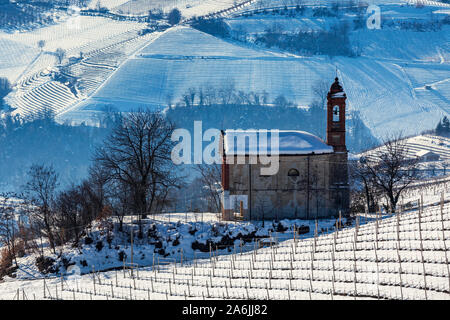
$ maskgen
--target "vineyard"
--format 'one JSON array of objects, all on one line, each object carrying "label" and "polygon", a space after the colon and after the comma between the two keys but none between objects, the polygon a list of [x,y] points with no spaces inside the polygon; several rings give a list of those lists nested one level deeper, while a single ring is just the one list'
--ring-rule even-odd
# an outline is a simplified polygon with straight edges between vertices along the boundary
[{"label": "vineyard", "polygon": [[152,266],[140,267],[125,260],[121,268],[105,272],[97,272],[94,265],[90,274],[79,275],[75,272],[60,277],[12,282],[0,284],[1,297],[12,299],[146,299],[344,299],[450,299],[450,273],[448,261],[450,218],[450,205],[445,203],[442,191],[440,203],[434,206],[424,204],[423,197],[417,199],[417,208],[411,211],[402,211],[396,215],[364,214],[357,216],[353,226],[345,229],[339,218],[333,231],[316,228],[314,237],[302,238],[294,228],[293,239],[280,242],[274,234],[270,238],[251,242],[252,250],[243,250],[243,242],[236,242],[227,255],[218,255],[215,248],[210,248],[209,257],[184,261],[182,256],[178,259],[162,259],[154,258]]}]

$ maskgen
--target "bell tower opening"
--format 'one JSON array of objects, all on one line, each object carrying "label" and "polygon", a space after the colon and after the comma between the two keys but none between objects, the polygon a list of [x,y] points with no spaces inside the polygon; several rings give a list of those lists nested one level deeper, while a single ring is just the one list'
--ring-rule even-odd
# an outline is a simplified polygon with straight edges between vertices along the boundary
[{"label": "bell tower opening", "polygon": [[334,84],[333,82],[327,96],[327,144],[334,147],[334,151],[345,152],[347,151],[345,139],[346,130],[345,127],[345,115],[346,99],[346,95],[342,87],[339,82],[339,80],[336,76]]}]

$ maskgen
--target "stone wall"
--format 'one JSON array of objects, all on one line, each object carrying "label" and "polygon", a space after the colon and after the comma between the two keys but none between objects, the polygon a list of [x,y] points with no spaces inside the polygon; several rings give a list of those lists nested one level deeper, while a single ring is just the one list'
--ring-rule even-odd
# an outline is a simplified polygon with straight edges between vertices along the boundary
[{"label": "stone wall", "polygon": [[[244,219],[250,220],[296,218],[301,219],[309,219],[333,217],[338,216],[340,210],[345,214],[349,207],[349,198],[347,164],[347,153],[331,153],[331,154],[284,156],[280,156],[280,164],[278,174],[271,176],[262,176],[260,172],[261,164],[248,165],[248,158],[245,164],[228,164],[229,189],[226,194],[237,196],[242,195],[247,196],[247,202],[243,211]],[[232,209],[224,210],[224,219],[230,219],[232,211],[239,212],[239,202],[243,199],[241,198],[232,205]],[[299,171],[299,176],[288,176],[289,169],[295,169]]]}]

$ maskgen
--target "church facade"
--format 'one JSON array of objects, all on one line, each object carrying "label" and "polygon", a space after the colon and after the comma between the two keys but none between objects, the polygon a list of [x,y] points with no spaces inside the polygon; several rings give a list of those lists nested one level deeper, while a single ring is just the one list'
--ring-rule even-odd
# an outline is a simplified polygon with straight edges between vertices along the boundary
[{"label": "church facade", "polygon": [[[278,145],[277,170],[274,174],[265,174],[263,168],[267,168],[267,162],[256,161],[252,150],[260,151],[261,145],[260,139],[254,147],[239,148],[239,139],[244,135],[248,135],[249,131],[229,130],[223,131],[223,151],[222,176],[223,198],[222,217],[226,220],[234,220],[238,214],[245,220],[282,219],[309,219],[337,217],[340,212],[345,216],[349,210],[348,157],[345,139],[345,121],[346,95],[337,77],[329,90],[327,101],[327,123],[326,142],[315,136],[306,132],[285,130],[277,132]],[[266,150],[268,145],[263,145]],[[261,135],[259,131],[255,133]]]}]

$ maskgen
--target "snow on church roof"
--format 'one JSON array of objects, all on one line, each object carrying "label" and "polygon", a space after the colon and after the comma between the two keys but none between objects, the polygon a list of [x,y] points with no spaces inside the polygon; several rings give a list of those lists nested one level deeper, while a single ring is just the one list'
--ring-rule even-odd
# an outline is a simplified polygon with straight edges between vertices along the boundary
[{"label": "snow on church roof", "polygon": [[[226,155],[248,155],[265,154],[265,149],[268,155],[276,155],[277,153],[281,155],[298,155],[313,154],[333,153],[333,147],[327,145],[319,138],[307,132],[301,131],[279,130],[226,130],[224,137],[224,147]],[[276,145],[272,148],[271,142],[273,137],[275,143],[277,132],[279,144],[278,153],[276,150]]]}]

